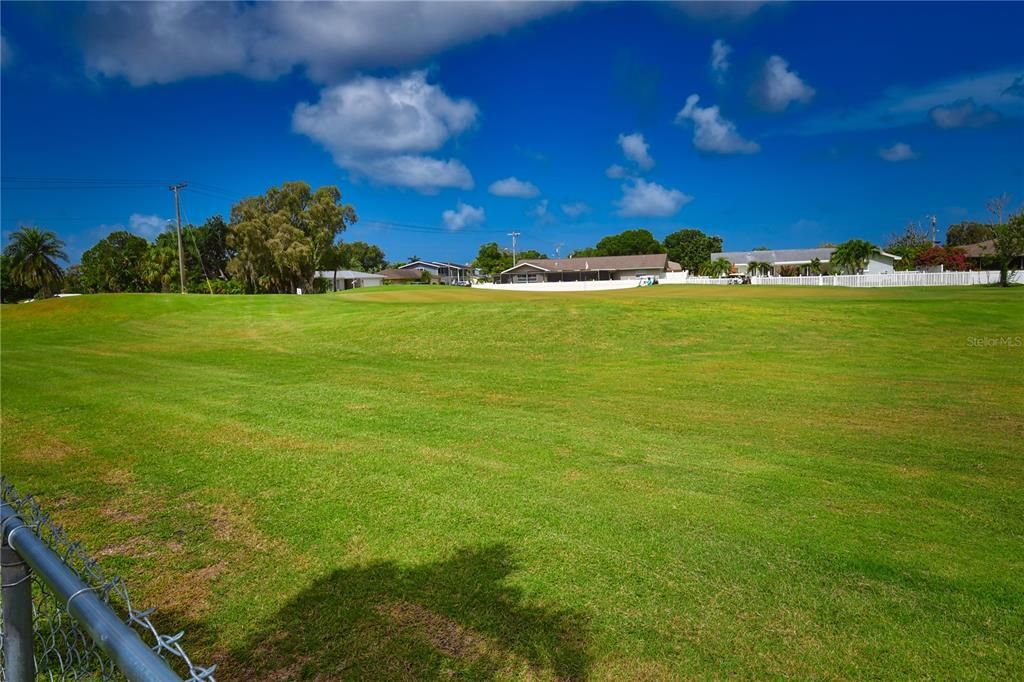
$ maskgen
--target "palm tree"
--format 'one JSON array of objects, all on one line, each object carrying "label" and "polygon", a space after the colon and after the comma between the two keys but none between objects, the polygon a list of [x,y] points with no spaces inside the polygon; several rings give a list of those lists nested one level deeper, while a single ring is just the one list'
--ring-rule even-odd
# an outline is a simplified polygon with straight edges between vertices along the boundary
[{"label": "palm tree", "polygon": [[53,231],[45,231],[35,227],[22,227],[11,235],[10,242],[5,250],[5,255],[9,257],[12,281],[40,291],[45,298],[58,288],[63,276],[62,269],[54,260],[68,261],[63,242]]},{"label": "palm tree", "polygon": [[732,263],[727,259],[723,257],[712,261],[705,261],[700,267],[699,271],[701,275],[712,277],[721,277],[729,274],[732,270]]},{"label": "palm tree", "polygon": [[822,264],[819,258],[814,258],[810,261],[809,266],[810,272],[815,275],[822,275]]},{"label": "palm tree", "polygon": [[771,263],[760,261],[750,261],[747,266],[747,272],[752,275],[767,275],[771,270]]},{"label": "palm tree", "polygon": [[830,263],[835,271],[845,272],[849,274],[857,274],[863,270],[872,256],[880,251],[878,247],[865,240],[853,239],[840,244],[831,255]]}]

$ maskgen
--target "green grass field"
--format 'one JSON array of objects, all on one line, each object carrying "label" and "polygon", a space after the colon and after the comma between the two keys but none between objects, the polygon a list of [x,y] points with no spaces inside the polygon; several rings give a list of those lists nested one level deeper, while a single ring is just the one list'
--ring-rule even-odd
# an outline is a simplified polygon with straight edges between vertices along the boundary
[{"label": "green grass field", "polygon": [[165,630],[184,628],[197,659],[219,663],[218,679],[648,679],[731,677],[1011,679],[1024,675],[1024,348],[971,341],[1024,335],[1024,292],[977,288],[866,290],[668,286],[597,294],[535,294],[410,287],[305,297],[91,296],[2,308],[2,466],[22,492],[35,492],[70,532],[129,582],[138,600],[158,607]]}]

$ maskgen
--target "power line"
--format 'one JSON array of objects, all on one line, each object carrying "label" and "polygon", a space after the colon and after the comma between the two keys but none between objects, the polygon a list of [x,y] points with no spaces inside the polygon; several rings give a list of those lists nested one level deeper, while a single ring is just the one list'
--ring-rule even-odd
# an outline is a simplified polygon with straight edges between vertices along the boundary
[{"label": "power line", "polygon": [[[0,176],[0,189],[9,190],[53,190],[132,189],[149,189],[164,188],[174,184],[168,181],[107,178],[58,177],[30,176],[6,176]],[[444,227],[385,220],[364,219],[355,226],[367,226],[403,232],[430,234],[456,234]],[[247,198],[240,193],[209,183],[190,181],[188,185],[191,192],[210,198],[238,201]],[[475,228],[464,228],[458,233],[487,234],[502,234],[505,230],[499,229]],[[72,216],[47,218],[34,216],[35,219],[41,219],[72,222],[90,222],[89,218]]]}]

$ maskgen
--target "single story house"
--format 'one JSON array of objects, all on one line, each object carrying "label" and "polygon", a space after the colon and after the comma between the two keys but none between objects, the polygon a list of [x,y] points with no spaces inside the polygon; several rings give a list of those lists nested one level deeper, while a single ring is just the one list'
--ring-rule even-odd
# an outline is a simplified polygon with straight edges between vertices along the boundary
[{"label": "single story house", "polygon": [[315,278],[328,281],[328,291],[337,291],[363,287],[378,286],[382,284],[385,279],[384,275],[350,270],[325,270],[315,272]]},{"label": "single story house", "polygon": [[[810,264],[816,260],[820,263],[820,269],[823,274],[830,274],[830,260],[835,248],[811,248],[809,249],[763,250],[732,252],[716,252],[711,255],[711,259],[725,258],[733,264],[738,274],[747,274],[749,264],[754,262],[767,263],[770,267],[769,274],[778,275],[783,266],[796,266],[802,276],[816,274]],[[887,274],[895,271],[895,263],[901,257],[879,250],[871,256],[863,272],[867,274]]]},{"label": "single story house", "polygon": [[429,273],[438,282],[444,284],[452,284],[459,281],[468,281],[472,270],[471,265],[440,261],[433,261],[417,260],[410,263],[400,266],[398,270],[410,270]]},{"label": "single story house", "polygon": [[501,272],[497,278],[498,283],[566,282],[635,279],[645,277],[664,278],[667,272],[680,272],[681,268],[679,264],[668,260],[667,254],[650,254],[644,255],[569,258],[555,259],[531,259],[519,261],[516,265]]},{"label": "single story house", "polygon": [[[385,281],[401,283],[402,282],[408,283],[421,281],[422,274],[425,270],[394,268],[390,269],[382,270],[379,274],[383,276]],[[428,271],[426,271],[430,277],[431,283],[437,283],[437,277]]]},{"label": "single story house", "polygon": [[[992,258],[996,255],[994,243],[994,239],[990,239],[981,242],[955,247],[964,251],[967,258],[976,259],[980,265],[983,258]],[[1015,255],[1010,264],[1010,269],[1024,270],[1024,253],[1020,253]]]}]

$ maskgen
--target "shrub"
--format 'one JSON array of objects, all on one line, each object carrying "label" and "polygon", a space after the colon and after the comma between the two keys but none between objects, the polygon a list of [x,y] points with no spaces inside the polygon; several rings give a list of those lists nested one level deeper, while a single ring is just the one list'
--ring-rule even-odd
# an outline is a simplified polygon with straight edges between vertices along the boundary
[{"label": "shrub", "polygon": [[917,268],[942,266],[944,270],[953,271],[963,271],[968,269],[966,258],[966,252],[962,249],[954,247],[946,248],[939,246],[933,246],[921,252],[915,259],[914,263]]}]

